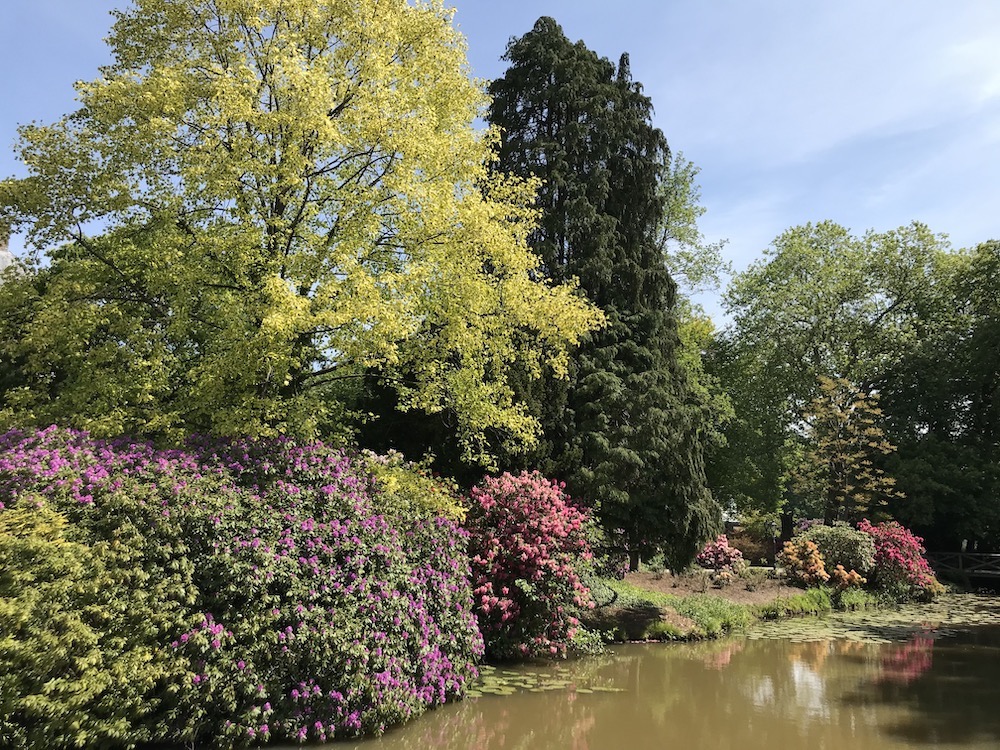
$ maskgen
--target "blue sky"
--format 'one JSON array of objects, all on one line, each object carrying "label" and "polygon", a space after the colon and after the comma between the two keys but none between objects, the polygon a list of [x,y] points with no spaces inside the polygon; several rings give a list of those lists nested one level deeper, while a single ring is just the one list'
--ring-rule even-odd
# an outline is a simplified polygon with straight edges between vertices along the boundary
[{"label": "blue sky", "polygon": [[[869,228],[885,230],[919,219],[963,248],[1000,235],[1000,3],[995,0],[828,0],[617,0],[451,0],[459,27],[467,37],[473,74],[487,79],[503,73],[500,58],[510,37],[526,33],[541,14],[555,17],[569,37],[616,61],[622,51],[630,53],[633,74],[654,101],[657,122],[675,149],[701,167],[703,230],[709,240],[728,239],[726,254],[738,271],[754,260],[777,234],[790,226],[830,218],[860,233]],[[11,152],[17,123],[53,120],[74,109],[72,81],[93,78],[109,56],[102,39],[110,24],[109,9],[126,6],[124,0],[7,0],[0,37],[0,174],[22,173]],[[710,310],[718,311],[712,298],[703,299]]]}]

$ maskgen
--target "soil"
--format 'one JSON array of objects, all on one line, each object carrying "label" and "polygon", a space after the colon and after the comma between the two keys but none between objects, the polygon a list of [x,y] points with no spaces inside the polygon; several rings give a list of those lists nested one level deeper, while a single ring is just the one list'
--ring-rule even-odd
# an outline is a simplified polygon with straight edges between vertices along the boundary
[{"label": "soil", "polygon": [[[685,596],[698,593],[707,594],[745,605],[761,604],[802,593],[802,588],[790,585],[783,579],[765,578],[748,587],[747,580],[738,577],[731,583],[722,587],[716,587],[706,581],[706,577],[700,572],[689,574],[674,575],[668,572],[662,574],[640,571],[628,573],[626,581],[640,588],[680,596]],[[751,586],[754,590],[748,590]]]}]

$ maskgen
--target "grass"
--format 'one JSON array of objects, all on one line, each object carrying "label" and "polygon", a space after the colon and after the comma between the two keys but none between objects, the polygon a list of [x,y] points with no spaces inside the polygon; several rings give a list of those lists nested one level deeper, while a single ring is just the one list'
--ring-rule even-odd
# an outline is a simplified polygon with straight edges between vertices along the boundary
[{"label": "grass", "polygon": [[651,607],[661,610],[670,610],[694,622],[694,627],[687,633],[674,624],[658,620],[649,623],[645,628],[644,637],[652,639],[668,639],[718,637],[734,630],[744,629],[756,619],[749,608],[709,594],[696,594],[688,596],[680,596],[643,589],[625,581],[604,579],[600,583],[613,593],[609,606],[624,611],[648,611]]},{"label": "grass", "polygon": [[752,606],[739,604],[711,594],[695,594],[684,596],[648,590],[622,580],[601,579],[591,583],[598,605],[589,625],[613,640],[691,640],[720,637],[731,632],[745,629],[757,621],[800,616],[820,616],[837,609],[851,611],[876,608],[879,602],[874,595],[860,589],[848,589],[836,595],[827,588],[812,588],[795,595]]}]

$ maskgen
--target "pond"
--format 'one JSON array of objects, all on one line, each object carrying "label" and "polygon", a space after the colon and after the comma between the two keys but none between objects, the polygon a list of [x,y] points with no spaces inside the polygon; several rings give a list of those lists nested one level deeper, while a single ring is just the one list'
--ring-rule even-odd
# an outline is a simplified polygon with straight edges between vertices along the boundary
[{"label": "pond", "polygon": [[338,750],[450,749],[513,750],[523,748],[599,750],[677,747],[750,750],[796,747],[833,750],[872,750],[912,748],[960,748],[967,750],[1000,748],[1000,598],[948,597],[933,606],[765,624],[736,639],[698,644],[640,644],[615,647],[609,655],[560,664],[485,670],[478,696],[438,710],[379,739],[326,746]]}]

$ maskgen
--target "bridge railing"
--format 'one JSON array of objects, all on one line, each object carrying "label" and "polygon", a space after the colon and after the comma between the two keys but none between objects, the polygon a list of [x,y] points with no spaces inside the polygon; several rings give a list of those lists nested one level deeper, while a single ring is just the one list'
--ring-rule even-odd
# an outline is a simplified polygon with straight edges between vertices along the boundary
[{"label": "bridge railing", "polygon": [[929,563],[936,573],[955,573],[972,577],[986,576],[991,577],[1000,577],[1000,554],[974,553],[961,552],[957,553],[928,553],[927,558]]}]

